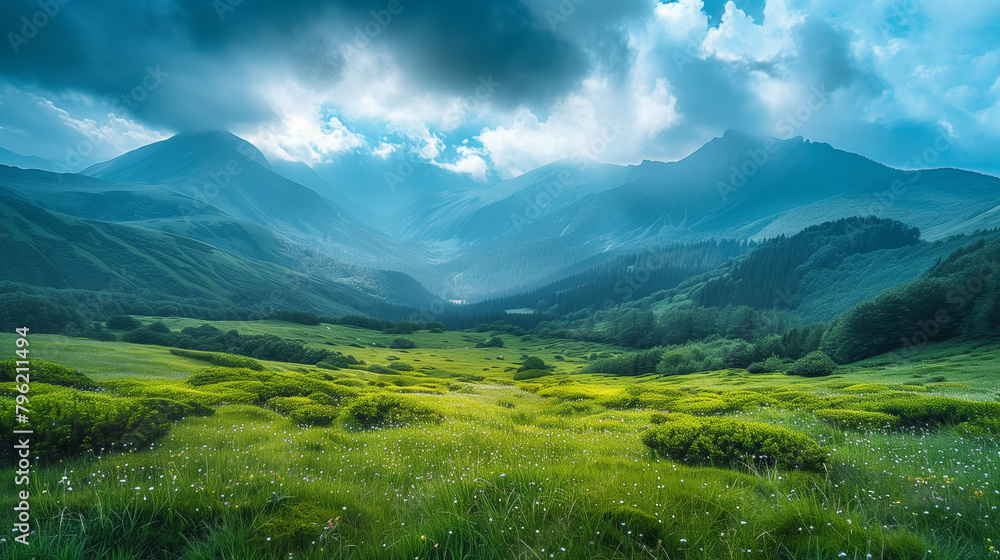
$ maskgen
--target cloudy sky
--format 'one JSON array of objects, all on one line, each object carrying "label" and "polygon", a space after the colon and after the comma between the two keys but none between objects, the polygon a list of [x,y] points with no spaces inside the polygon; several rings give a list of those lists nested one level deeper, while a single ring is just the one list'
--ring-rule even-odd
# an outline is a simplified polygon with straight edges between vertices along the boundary
[{"label": "cloudy sky", "polygon": [[[346,157],[403,158],[428,162],[481,181],[510,177],[562,157],[579,156],[615,163],[679,159],[730,127],[780,137],[801,135],[899,167],[954,166],[1000,175],[1000,3],[990,0],[766,0],[657,2],[649,0],[359,0],[261,0],[4,0],[0,8],[4,44],[0,46],[0,147],[75,167],[102,160],[179,132],[227,128],[253,142],[269,156],[315,164]],[[928,150],[943,137],[948,140],[946,152]]]}]

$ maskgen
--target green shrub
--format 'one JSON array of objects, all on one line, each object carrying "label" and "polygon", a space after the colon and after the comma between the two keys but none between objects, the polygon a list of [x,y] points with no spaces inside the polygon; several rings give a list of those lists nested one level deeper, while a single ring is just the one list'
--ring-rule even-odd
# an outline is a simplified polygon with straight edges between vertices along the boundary
[{"label": "green shrub", "polygon": [[386,375],[398,374],[396,371],[385,366],[378,364],[373,364],[366,367],[367,371],[374,373]]},{"label": "green shrub", "polygon": [[780,388],[772,392],[767,393],[766,396],[777,403],[784,405],[789,408],[802,408],[809,409],[818,407],[824,402],[821,398],[815,394],[809,392],[786,388]]},{"label": "green shrub", "polygon": [[644,444],[672,459],[702,464],[729,465],[744,462],[819,471],[827,458],[827,451],[805,435],[783,427],[757,422],[751,422],[730,418],[699,418],[680,414],[671,416],[642,432],[641,439]]},{"label": "green shrub", "polygon": [[337,406],[339,403],[339,399],[326,393],[318,393],[320,392],[308,395],[308,399],[317,403],[330,406]]},{"label": "green shrub", "polygon": [[793,363],[788,370],[788,374],[810,377],[826,376],[831,374],[837,369],[837,364],[827,355],[820,351],[814,351]]},{"label": "green shrub", "polygon": [[772,356],[760,362],[753,362],[746,367],[747,371],[754,374],[763,373],[773,373],[781,371],[784,367],[784,362],[776,356]]},{"label": "green shrub", "polygon": [[639,394],[639,406],[642,408],[646,408],[665,409],[669,407],[676,397],[668,396],[658,392],[646,391]]},{"label": "green shrub", "polygon": [[389,393],[380,392],[362,396],[352,401],[347,407],[346,411],[350,419],[354,420],[361,428],[369,428],[395,426],[418,421],[439,421],[444,417],[438,410],[413,398]]},{"label": "green shrub", "polygon": [[400,337],[393,340],[388,346],[389,348],[394,349],[412,349],[416,348],[416,344],[412,340]]},{"label": "green shrub", "polygon": [[665,351],[656,367],[656,373],[663,375],[677,375],[722,369],[725,364],[720,357],[709,354],[700,347],[695,345],[691,345],[672,350]]},{"label": "green shrub", "polygon": [[[168,417],[169,409],[164,403],[125,397],[117,397],[64,388],[54,392],[31,396],[31,427],[37,428],[32,438],[32,452],[47,462],[92,450],[96,452],[125,451],[144,447],[165,434],[172,425]],[[0,398],[0,426],[3,449],[10,449],[14,416],[14,400]]]},{"label": "green shrub", "polygon": [[603,373],[622,376],[636,376],[655,372],[664,352],[662,348],[653,348],[646,351],[626,353],[619,356],[613,356],[609,353],[605,352],[600,353],[598,359],[591,361],[580,373]]},{"label": "green shrub", "polygon": [[339,408],[332,406],[315,403],[303,405],[293,409],[289,415],[289,419],[296,424],[316,426],[328,426],[339,416],[340,412]]},{"label": "green shrub", "polygon": [[414,371],[415,368],[410,364],[402,362],[394,362],[389,364],[387,368],[398,371]]},{"label": "green shrub", "polygon": [[337,379],[332,381],[332,383],[339,386],[350,387],[362,387],[367,386],[365,382],[359,379],[347,378],[343,379]]},{"label": "green shrub", "polygon": [[671,408],[676,412],[700,415],[706,415],[721,414],[735,409],[728,403],[720,398],[712,396],[695,396],[677,400],[672,403]]},{"label": "green shrub", "polygon": [[531,370],[545,370],[552,369],[546,365],[542,359],[534,356],[529,356],[528,358],[524,359],[517,371],[519,372]]},{"label": "green shrub", "polygon": [[499,336],[494,336],[484,342],[477,343],[475,346],[477,348],[488,348],[493,347],[500,348],[504,347],[504,341]]},{"label": "green shrub", "polygon": [[201,416],[208,416],[214,414],[215,410],[210,406],[196,402],[187,402],[175,400],[167,398],[141,398],[136,400],[139,404],[162,413],[169,421],[177,421],[192,415]]},{"label": "green shrub", "polygon": [[263,396],[264,390],[264,383],[257,381],[235,381],[203,386],[202,385],[201,389],[217,397],[220,404],[258,404],[268,400]]},{"label": "green shrub", "polygon": [[[141,398],[161,398],[173,400],[199,407],[208,407],[219,404],[223,401],[220,395],[186,387],[174,382],[150,382],[131,380],[114,380],[103,382],[102,386],[111,391],[115,391],[118,395]],[[33,387],[31,391],[36,392],[38,387]]]},{"label": "green shrub", "polygon": [[615,395],[600,397],[595,400],[597,404],[609,409],[622,410],[636,409],[641,407],[639,396],[635,394],[631,394],[627,392]]},{"label": "green shrub", "polygon": [[987,435],[1000,436],[1000,418],[980,418],[973,421],[958,424],[958,426],[971,435]]},{"label": "green shrub", "polygon": [[898,394],[860,403],[858,407],[868,411],[885,413],[899,417],[901,425],[912,427],[923,427],[1000,418],[1000,402],[968,401],[949,397],[906,394]]},{"label": "green shrub", "polygon": [[[96,383],[81,372],[56,363],[32,359],[29,368],[29,381],[35,383],[44,383],[54,385],[84,389],[96,387]],[[16,360],[2,360],[0,364],[0,383],[15,382],[18,374]]]},{"label": "green shrub", "polygon": [[311,404],[315,404],[315,402],[309,398],[305,397],[275,397],[268,400],[265,405],[268,409],[274,410],[282,414],[287,415],[299,407]]},{"label": "green shrub", "polygon": [[720,398],[734,411],[741,410],[749,410],[765,406],[769,404],[769,399],[759,392],[737,390],[739,391],[726,391],[720,394]]},{"label": "green shrub", "polygon": [[189,377],[186,382],[191,385],[197,387],[232,381],[252,381],[250,380],[263,381],[269,380],[274,377],[274,372],[258,372],[248,368],[213,367]]},{"label": "green shrub", "polygon": [[530,369],[522,371],[520,370],[513,374],[513,380],[527,380],[552,375],[552,372],[548,370],[536,369]]},{"label": "green shrub", "polygon": [[897,426],[899,422],[899,417],[879,412],[873,412],[843,409],[820,409],[813,412],[817,418],[838,428],[848,430],[868,430],[890,428]]},{"label": "green shrub", "polygon": [[218,366],[233,368],[245,368],[257,371],[260,371],[264,369],[263,365],[258,361],[252,358],[233,354],[171,348],[170,353],[175,355],[209,362]]}]

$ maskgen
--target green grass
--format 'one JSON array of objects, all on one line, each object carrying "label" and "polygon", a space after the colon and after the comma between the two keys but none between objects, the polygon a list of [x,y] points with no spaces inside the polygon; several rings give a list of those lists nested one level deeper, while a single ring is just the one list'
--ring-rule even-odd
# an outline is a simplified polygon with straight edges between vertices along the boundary
[{"label": "green grass", "polygon": [[[998,526],[1000,446],[994,437],[963,425],[909,429],[840,430],[811,412],[877,401],[885,395],[948,396],[991,401],[998,395],[987,368],[1000,357],[996,347],[926,349],[926,357],[898,367],[862,362],[833,377],[812,379],[729,370],[684,376],[623,378],[573,373],[584,365],[581,355],[616,349],[582,342],[504,337],[507,348],[473,348],[490,333],[414,333],[415,350],[373,348],[399,336],[334,325],[313,327],[269,321],[228,324],[241,332],[269,333],[352,354],[370,364],[409,363],[416,369],[388,374],[264,362],[265,368],[367,394],[400,393],[441,413],[444,418],[379,429],[358,429],[343,411],[330,427],[298,427],[285,414],[248,404],[222,405],[213,416],[185,418],[148,449],[46,461],[32,479],[32,515],[38,531],[30,547],[0,542],[3,558],[297,559],[524,558],[746,558],[750,559],[873,558],[989,558],[1000,537]],[[653,412],[685,406],[697,414],[715,414],[792,429],[830,450],[831,460],[820,472],[764,467],[753,463],[706,466],[668,460],[641,443],[640,434],[649,427]],[[33,356],[77,368],[98,382],[149,379],[148,387],[199,389],[184,380],[209,368],[205,362],[171,355],[166,349],[41,335],[31,337]],[[554,375],[515,383],[512,377],[522,354],[538,356],[556,368]],[[13,477],[2,476],[0,493],[14,495]],[[181,319],[165,319],[172,329],[203,323]],[[338,407],[347,412],[358,397],[347,396]],[[0,334],[0,344],[12,349],[11,337]],[[304,404],[303,396],[281,402]],[[947,382],[928,382],[940,374]]]}]

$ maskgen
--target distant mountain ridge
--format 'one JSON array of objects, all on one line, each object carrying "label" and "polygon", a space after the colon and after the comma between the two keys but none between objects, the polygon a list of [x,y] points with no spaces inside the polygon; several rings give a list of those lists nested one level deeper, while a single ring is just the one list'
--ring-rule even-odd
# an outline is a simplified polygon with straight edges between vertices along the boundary
[{"label": "distant mountain ridge", "polygon": [[[876,216],[918,227],[926,240],[1000,225],[1000,178],[952,169],[904,171],[800,137],[782,140],[729,130],[678,162],[645,161],[627,166],[564,159],[493,185],[456,180],[457,187],[440,192],[447,181],[431,186],[441,169],[408,172],[418,189],[399,196],[394,206],[410,200],[422,189],[435,194],[410,203],[388,219],[370,214],[360,220],[346,208],[360,209],[340,189],[349,188],[355,197],[369,189],[373,200],[384,199],[383,184],[357,184],[358,180],[375,181],[395,165],[384,157],[361,173],[364,160],[345,156],[336,164],[309,166],[294,162],[271,162],[251,144],[227,132],[181,134],[90,167],[79,174],[62,174],[0,166],[0,192],[7,197],[81,218],[139,226],[198,239],[232,254],[270,262],[321,278],[355,285],[366,293],[404,299],[408,305],[438,297],[473,302],[531,292],[617,258],[665,246],[714,240],[757,241],[796,233],[813,225],[854,216]],[[354,170],[338,178],[329,174],[336,166]]]},{"label": "distant mountain ridge", "polygon": [[[480,293],[533,287],[545,277],[558,276],[569,261],[630,251],[663,244],[725,238],[756,240],[793,234],[814,224],[855,216],[875,216],[894,219],[919,228],[926,239],[934,239],[1000,225],[1000,178],[952,169],[905,171],[887,167],[864,157],[799,138],[781,140],[728,131],[684,159],[669,163],[646,161],[636,166],[601,166],[590,190],[565,189],[531,219],[520,219],[521,202],[544,188],[544,167],[497,186],[501,197],[475,198],[466,192],[449,193],[410,207],[411,218],[399,217],[395,235],[447,248],[442,269],[461,286],[480,287]],[[510,269],[529,272],[516,279],[498,282]]]},{"label": "distant mountain ridge", "polygon": [[260,151],[247,142],[227,132],[209,132],[197,134],[180,134],[169,139],[139,148],[109,161],[85,169],[81,174],[116,183],[154,185],[212,206],[232,218],[252,222],[304,244],[320,247],[338,260],[358,264],[399,269],[419,258],[419,249],[400,243],[372,229],[343,209],[309,189],[278,174]]},{"label": "distant mountain ridge", "polygon": [[16,167],[23,169],[37,169],[49,171],[63,171],[56,163],[44,158],[33,156],[25,156],[15,152],[0,147],[0,165]]}]

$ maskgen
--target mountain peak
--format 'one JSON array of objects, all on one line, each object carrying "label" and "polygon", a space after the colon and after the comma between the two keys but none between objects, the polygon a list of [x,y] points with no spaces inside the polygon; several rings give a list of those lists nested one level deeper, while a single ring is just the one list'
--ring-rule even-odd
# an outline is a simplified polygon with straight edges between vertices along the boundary
[{"label": "mountain peak", "polygon": [[756,141],[763,140],[764,138],[739,129],[727,129],[723,134],[721,138],[723,140],[727,140],[731,141],[736,140],[752,140]]},{"label": "mountain peak", "polygon": [[264,155],[252,144],[227,130],[212,130],[214,131],[180,133],[161,143],[164,147],[175,146],[184,149],[204,151],[230,151],[234,150],[240,155],[268,169],[273,169]]},{"label": "mountain peak", "polygon": [[253,163],[273,172],[272,167],[264,155],[250,143],[227,131],[209,131],[194,133],[180,133],[166,140],[147,145],[105,162],[87,168],[81,173],[107,180],[147,182],[168,182],[177,177],[185,176],[197,170],[226,169],[235,165]]}]

